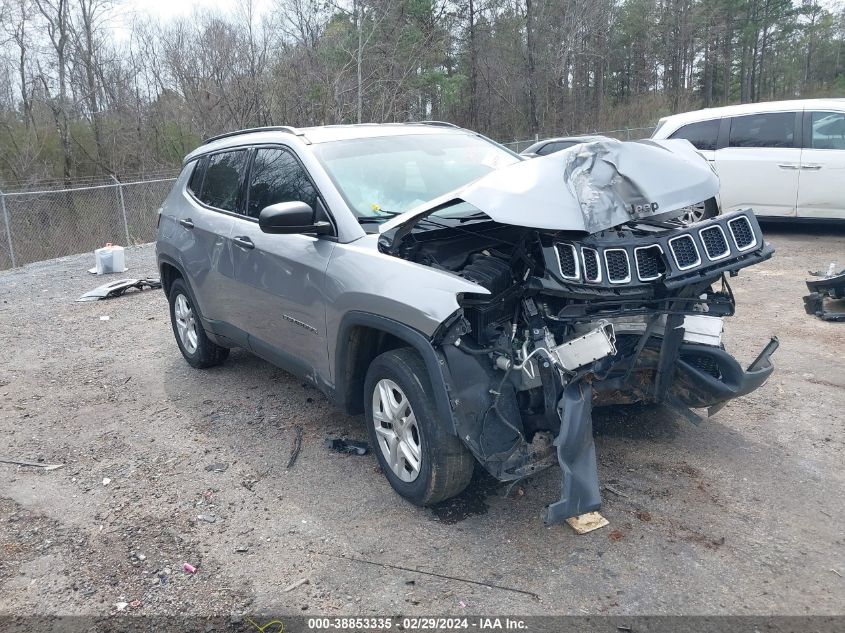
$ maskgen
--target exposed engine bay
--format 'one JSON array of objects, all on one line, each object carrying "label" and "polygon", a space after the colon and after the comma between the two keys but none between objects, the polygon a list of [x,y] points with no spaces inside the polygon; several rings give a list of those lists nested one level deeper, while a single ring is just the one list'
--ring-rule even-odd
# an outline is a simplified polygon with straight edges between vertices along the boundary
[{"label": "exposed engine bay", "polygon": [[601,507],[591,415],[592,406],[654,403],[669,406],[694,423],[701,419],[692,409],[707,409],[711,416],[733,398],[749,393],[764,383],[773,370],[769,358],[778,345],[774,337],[746,370],[722,346],[722,318],[734,315],[735,303],[729,281],[739,270],[770,258],[774,249],[766,244],[752,211],[739,211],[687,226],[671,214],[657,217],[630,217],[630,221],[594,232],[543,229],[498,222],[478,208],[464,217],[443,211],[419,217],[413,226],[402,225],[381,235],[380,250],[401,258],[461,276],[490,292],[459,296],[460,310],[442,325],[432,342],[442,360],[457,433],[490,474],[503,481],[515,481],[558,462],[563,470],[562,499],[546,507],[545,521],[551,524]]}]

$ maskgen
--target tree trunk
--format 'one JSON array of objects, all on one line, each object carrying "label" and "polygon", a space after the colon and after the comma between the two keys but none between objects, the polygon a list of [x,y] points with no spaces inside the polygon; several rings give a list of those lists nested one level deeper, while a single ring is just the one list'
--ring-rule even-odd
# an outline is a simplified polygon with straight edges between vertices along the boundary
[{"label": "tree trunk", "polygon": [[526,0],[526,34],[527,56],[527,77],[529,109],[529,132],[533,138],[539,131],[539,124],[537,110],[537,99],[535,83],[535,71],[534,46],[535,46],[533,29],[534,25],[533,4],[533,0]]}]

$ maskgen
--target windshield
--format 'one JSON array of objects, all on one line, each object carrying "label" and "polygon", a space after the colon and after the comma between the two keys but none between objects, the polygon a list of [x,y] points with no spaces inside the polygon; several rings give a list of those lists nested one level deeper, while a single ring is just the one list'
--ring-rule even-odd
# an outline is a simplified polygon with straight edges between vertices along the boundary
[{"label": "windshield", "polygon": [[449,134],[391,136],[328,142],[313,146],[313,152],[321,162],[352,210],[360,217],[383,217],[404,212],[477,179],[493,170],[520,161],[517,156],[487,140],[471,134]]}]

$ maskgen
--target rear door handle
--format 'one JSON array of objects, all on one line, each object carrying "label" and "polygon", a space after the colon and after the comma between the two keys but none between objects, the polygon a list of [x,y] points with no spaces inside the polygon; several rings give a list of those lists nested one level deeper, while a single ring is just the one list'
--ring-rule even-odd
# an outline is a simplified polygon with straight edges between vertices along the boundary
[{"label": "rear door handle", "polygon": [[822,165],[816,164],[806,164],[801,166],[801,169],[812,170],[818,170],[822,169]]},{"label": "rear door handle", "polygon": [[797,164],[788,163],[786,164],[779,164],[778,167],[782,169],[789,170],[796,170],[800,169],[799,165]]},{"label": "rear door handle", "polygon": [[187,219],[181,219],[179,220],[179,224],[188,229],[192,229],[194,228],[194,224],[190,218],[185,218]]},{"label": "rear door handle", "polygon": [[254,244],[249,237],[245,236],[237,236],[233,238],[233,242],[240,247],[247,249],[254,249],[255,245]]}]

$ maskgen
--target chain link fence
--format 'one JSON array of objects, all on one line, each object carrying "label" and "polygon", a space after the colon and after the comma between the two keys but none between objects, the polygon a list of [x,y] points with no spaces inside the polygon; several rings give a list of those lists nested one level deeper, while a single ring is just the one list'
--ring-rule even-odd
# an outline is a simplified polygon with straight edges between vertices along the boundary
[{"label": "chain link fence", "polygon": [[175,178],[170,177],[151,180],[95,185],[55,190],[0,192],[0,210],[3,233],[0,243],[0,270],[17,267],[29,263],[93,250],[109,243],[129,245],[151,242],[155,239],[157,210],[170,190]]}]

